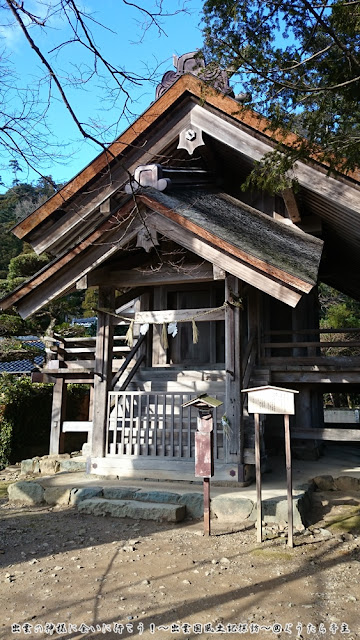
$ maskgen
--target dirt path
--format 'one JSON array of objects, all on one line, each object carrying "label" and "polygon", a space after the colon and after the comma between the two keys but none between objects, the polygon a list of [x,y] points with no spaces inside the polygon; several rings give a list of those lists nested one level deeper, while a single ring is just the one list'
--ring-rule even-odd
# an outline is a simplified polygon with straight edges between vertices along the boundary
[{"label": "dirt path", "polygon": [[[75,509],[10,507],[4,500],[0,508],[0,637],[7,639],[18,637],[89,638],[93,639],[127,637],[150,639],[235,637],[240,638],[345,638],[352,639],[360,637],[359,600],[360,537],[355,533],[328,532],[329,518],[345,519],[342,498],[316,493],[315,518],[319,521],[303,534],[295,535],[295,549],[287,548],[284,534],[257,545],[254,528],[232,531],[214,525],[211,539],[202,537],[202,522],[173,525],[79,515]],[[352,518],[356,507],[354,500],[350,505]]]}]

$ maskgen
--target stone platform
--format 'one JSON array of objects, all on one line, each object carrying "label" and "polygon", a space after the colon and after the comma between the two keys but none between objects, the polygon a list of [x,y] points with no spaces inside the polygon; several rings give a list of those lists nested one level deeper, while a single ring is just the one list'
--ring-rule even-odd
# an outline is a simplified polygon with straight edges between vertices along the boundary
[{"label": "stone platform", "polygon": [[[183,517],[197,519],[203,517],[203,489],[201,480],[195,478],[193,482],[169,481],[158,481],[142,479],[103,478],[77,471],[72,472],[64,470],[52,475],[34,475],[9,487],[9,500],[16,502],[68,506],[74,506],[87,513],[137,518],[145,517],[157,520],[168,519],[176,523]],[[360,450],[350,445],[327,445],[324,456],[317,461],[307,461],[293,460],[293,501],[294,527],[300,530],[307,525],[307,517],[311,504],[311,495],[315,486],[313,479],[321,476],[328,483],[331,490],[349,483],[360,487]],[[221,522],[235,524],[256,522],[256,488],[255,483],[247,487],[240,487],[235,484],[225,483],[226,486],[213,482],[211,486],[211,516]],[[263,520],[268,523],[285,523],[287,518],[286,475],[284,458],[276,457],[270,459],[271,470],[264,474],[262,480],[262,500]],[[84,464],[84,460],[76,458],[76,465]],[[177,511],[175,506],[186,507]],[[166,512],[165,504],[170,505]]]}]

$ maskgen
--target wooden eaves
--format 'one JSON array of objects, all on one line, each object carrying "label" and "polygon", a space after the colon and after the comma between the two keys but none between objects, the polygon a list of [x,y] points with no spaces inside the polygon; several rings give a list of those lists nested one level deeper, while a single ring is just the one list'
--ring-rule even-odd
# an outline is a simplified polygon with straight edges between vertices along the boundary
[{"label": "wooden eaves", "polygon": [[[175,104],[182,97],[187,93],[212,107],[227,115],[253,132],[267,139],[269,144],[278,143],[290,145],[298,140],[294,134],[284,134],[280,131],[271,133],[269,121],[248,109],[241,108],[234,99],[215,90],[191,74],[184,74],[155,102],[113,143],[55,195],[35,211],[13,228],[13,232],[19,239],[23,239],[54,212],[63,207],[82,191],[105,170],[109,167],[113,161],[119,159],[131,150],[136,143],[139,136],[146,134],[147,130]],[[354,172],[348,176],[356,180],[360,179],[359,172]],[[317,161],[316,156],[312,160]]]},{"label": "wooden eaves", "polygon": [[[281,223],[266,217],[269,223],[279,230],[279,235],[287,241],[287,235],[291,240],[291,234],[295,234],[295,241],[305,248],[306,244],[310,242],[314,275],[313,279],[299,277],[257,257],[239,246],[239,233],[233,233],[233,239],[221,237],[221,229],[216,233],[213,226],[209,231],[205,219],[202,226],[174,208],[177,202],[176,197],[172,196],[173,208],[165,205],[160,201],[163,195],[152,189],[136,195],[136,206],[132,198],[120,208],[116,215],[105,221],[85,239],[59,257],[15,291],[4,298],[0,304],[2,310],[14,305],[22,317],[27,317],[39,309],[50,300],[66,293],[75,285],[78,280],[89,273],[90,279],[93,272],[109,258],[120,252],[126,244],[135,238],[144,223],[197,255],[209,263],[218,267],[294,307],[304,293],[308,293],[316,282],[316,275],[322,247],[322,242],[299,231],[283,229]],[[144,278],[142,285],[152,284],[153,280]],[[254,215],[265,216],[254,210]],[[141,216],[137,215],[141,209]]]}]

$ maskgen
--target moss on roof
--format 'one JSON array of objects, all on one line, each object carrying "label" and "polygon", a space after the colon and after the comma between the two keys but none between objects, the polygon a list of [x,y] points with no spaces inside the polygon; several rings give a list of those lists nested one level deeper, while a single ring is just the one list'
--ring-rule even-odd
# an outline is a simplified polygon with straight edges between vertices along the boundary
[{"label": "moss on roof", "polygon": [[226,194],[206,191],[182,188],[166,192],[160,192],[153,189],[146,190],[157,201],[242,251],[309,283],[316,284],[323,243],[321,240],[276,220],[265,214]]}]

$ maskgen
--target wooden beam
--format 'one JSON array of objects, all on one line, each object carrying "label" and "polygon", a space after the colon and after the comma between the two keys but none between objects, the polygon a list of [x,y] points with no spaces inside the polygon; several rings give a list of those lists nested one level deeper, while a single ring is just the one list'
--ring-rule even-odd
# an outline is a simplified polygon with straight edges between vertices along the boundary
[{"label": "wooden beam", "polygon": [[301,223],[301,216],[299,210],[294,192],[292,188],[287,188],[282,193],[283,198],[289,217],[294,224]]},{"label": "wooden beam", "polygon": [[[93,427],[91,435],[91,456],[103,457],[105,453],[106,432],[107,424],[107,411],[108,393],[111,389],[112,371],[113,328],[109,314],[99,311],[96,343],[94,378],[94,396]],[[114,309],[115,297],[114,289],[109,287],[101,287],[99,290],[99,307],[102,308]]]},{"label": "wooden beam", "polygon": [[[167,146],[176,140],[181,130],[190,123],[188,114],[192,106],[189,102],[177,110],[173,115],[151,139],[144,148],[143,144],[137,149],[131,147],[131,159],[126,161],[112,169],[110,182],[107,172],[102,179],[100,166],[98,174],[96,172],[96,163],[101,157],[96,158],[90,166],[66,185],[63,189],[30,216],[25,225],[21,223],[14,229],[14,233],[20,238],[24,237],[56,210],[67,205],[67,201],[86,184],[87,169],[93,169],[91,178],[98,177],[99,181],[90,194],[82,197],[82,201],[78,207],[69,210],[63,215],[62,219],[52,225],[50,234],[43,234],[36,243],[36,251],[40,252],[51,246],[61,235],[71,232],[78,226],[83,226],[85,221],[106,201],[119,191],[129,179],[129,174],[133,174],[139,163],[139,159],[151,160]],[[134,134],[138,120],[131,128],[131,133],[128,129],[118,140],[121,146],[121,138],[126,137],[128,133]],[[105,159],[104,166],[108,165],[110,158]],[[77,179],[84,175],[84,181]],[[121,151],[126,150],[126,143]],[[76,183],[76,189],[72,189]]]},{"label": "wooden beam", "polygon": [[[135,287],[115,298],[115,308],[116,310],[120,308],[130,302],[139,297],[146,292],[146,287]],[[111,284],[113,283],[108,283]]]},{"label": "wooden beam", "polygon": [[[241,338],[240,315],[240,308],[230,305],[226,307],[225,318],[225,358],[226,380],[226,392],[225,411],[227,419],[229,423],[230,432],[225,439],[225,461],[241,464],[243,460],[242,398],[241,393]],[[230,301],[233,295],[240,296],[240,283],[238,279],[231,275],[227,275],[225,282],[225,298]]]},{"label": "wooden beam", "polygon": [[[220,116],[196,104],[191,112],[191,123],[201,128],[203,132],[236,150],[255,161],[259,161],[264,155],[272,151],[273,147],[270,137],[267,142],[253,136],[253,132],[247,132]],[[300,185],[317,194],[337,203],[352,211],[360,212],[360,205],[359,192],[350,185],[329,176],[318,168],[309,166],[301,162],[296,162],[293,169],[295,175]],[[286,144],[286,137],[282,142]]]},{"label": "wooden beam", "polygon": [[53,299],[65,293],[79,278],[87,274],[95,267],[114,254],[136,236],[139,228],[139,223],[134,220],[124,234],[124,228],[120,225],[110,234],[92,234],[93,240],[82,249],[82,244],[57,261],[46,270],[34,278],[29,284],[25,285],[18,291],[8,297],[7,302],[8,306],[15,304],[20,315],[25,318],[32,314]]},{"label": "wooden beam", "polygon": [[213,280],[213,276],[212,265],[206,264],[193,265],[189,264],[184,266],[180,271],[170,267],[162,267],[161,269],[125,270],[119,270],[103,267],[94,271],[89,274],[88,279],[90,286],[97,286],[101,284],[111,284],[117,287],[136,286],[142,287],[155,286],[169,284],[178,284],[192,282],[205,282]]},{"label": "wooden beam", "polygon": [[76,289],[79,290],[85,290],[88,288],[88,284],[87,275],[86,275],[82,277],[76,282]]},{"label": "wooden beam", "polygon": [[239,260],[219,250],[201,239],[171,220],[164,220],[164,217],[160,214],[154,212],[148,216],[152,223],[161,233],[206,260],[216,265],[246,282],[293,307],[300,301],[301,294],[288,287],[283,284],[264,275],[246,265]]},{"label": "wooden beam", "polygon": [[194,318],[196,322],[224,320],[225,314],[224,309],[218,309],[201,308],[197,309],[168,310],[135,312],[135,323],[144,324],[144,323],[155,324],[160,324],[174,322],[190,321]]},{"label": "wooden beam", "polygon": [[312,428],[308,429],[293,429],[291,432],[291,438],[300,439],[310,439],[326,441],[360,441],[360,429],[348,429],[326,428],[321,429]]},{"label": "wooden beam", "polygon": [[213,279],[216,280],[225,280],[226,274],[226,272],[222,269],[217,266],[218,265],[213,265]]},{"label": "wooden beam", "polygon": [[103,201],[100,205],[100,213],[106,217],[110,215],[111,211],[111,199],[109,196],[107,199]]},{"label": "wooden beam", "polygon": [[92,425],[92,421],[66,421],[64,422],[63,423],[63,430],[62,428],[63,433],[69,433],[86,432],[91,433],[93,424]]},{"label": "wooden beam", "polygon": [[62,431],[62,424],[65,416],[66,406],[66,384],[63,378],[57,378],[54,385],[53,390],[50,437],[49,455],[60,453],[60,438]]}]

